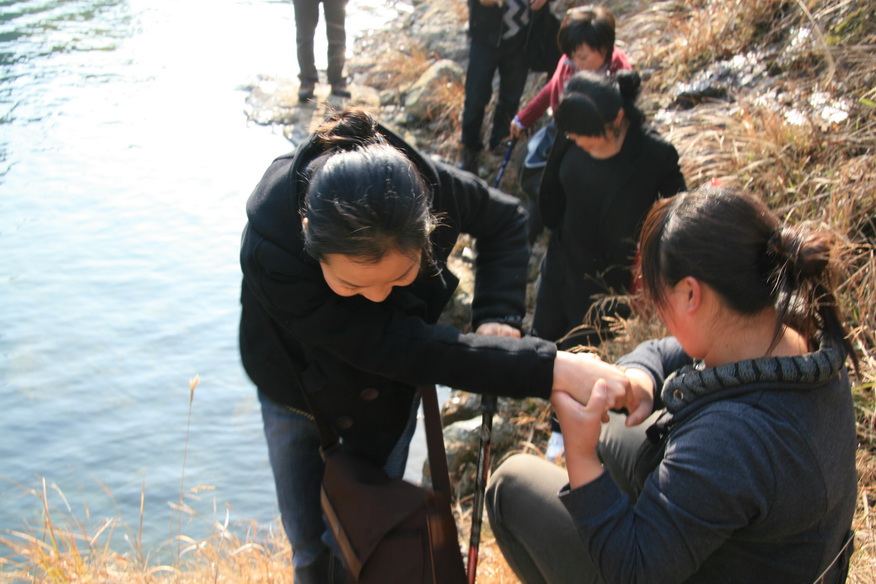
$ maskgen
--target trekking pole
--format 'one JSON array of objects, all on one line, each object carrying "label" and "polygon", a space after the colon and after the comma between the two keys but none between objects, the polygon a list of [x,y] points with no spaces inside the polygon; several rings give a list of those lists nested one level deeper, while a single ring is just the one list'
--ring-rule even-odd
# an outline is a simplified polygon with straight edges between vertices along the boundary
[{"label": "trekking pole", "polygon": [[480,445],[478,453],[477,470],[474,499],[471,515],[471,524],[467,574],[468,578],[468,584],[474,584],[476,577],[477,564],[480,540],[480,536],[484,505],[486,485],[489,474],[492,426],[493,416],[497,408],[497,397],[493,395],[482,395],[481,399],[482,421],[481,426]]},{"label": "trekking pole", "polygon": [[493,185],[493,188],[498,188],[498,187],[503,176],[506,168],[510,160],[512,153],[517,141],[518,140],[514,139],[507,142],[507,149],[503,159],[503,161],[498,171],[497,176]]}]

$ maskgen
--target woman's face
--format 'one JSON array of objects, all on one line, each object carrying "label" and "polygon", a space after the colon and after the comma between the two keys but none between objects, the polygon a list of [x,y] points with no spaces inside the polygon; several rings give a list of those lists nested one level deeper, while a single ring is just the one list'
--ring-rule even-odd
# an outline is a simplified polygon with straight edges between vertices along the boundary
[{"label": "woman's face", "polygon": [[585,43],[581,43],[570,56],[572,62],[578,71],[597,71],[606,64],[606,56],[604,52],[596,50]]},{"label": "woman's face", "polygon": [[369,300],[378,303],[384,301],[395,286],[406,286],[414,282],[418,275],[421,263],[421,254],[405,255],[396,250],[388,252],[379,262],[364,262],[355,257],[339,254],[327,254],[320,263],[325,280],[334,293],[346,297],[360,295]]},{"label": "woman's face", "polygon": [[690,276],[680,280],[676,285],[666,288],[665,303],[657,308],[660,317],[671,335],[677,339],[687,354],[695,359],[704,359],[711,344],[711,338],[714,327],[715,319],[705,319],[713,310],[703,304],[703,285]]},{"label": "woman's face", "polygon": [[615,142],[615,140],[610,133],[612,129],[607,129],[607,134],[600,136],[589,136],[576,134],[572,132],[566,132],[567,139],[571,140],[580,148],[592,156],[597,157],[602,153],[611,149]]}]

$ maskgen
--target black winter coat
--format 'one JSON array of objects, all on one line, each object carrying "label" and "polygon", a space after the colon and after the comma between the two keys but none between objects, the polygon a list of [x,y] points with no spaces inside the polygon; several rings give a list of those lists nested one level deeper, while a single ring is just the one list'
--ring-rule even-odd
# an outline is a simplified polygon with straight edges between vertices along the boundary
[{"label": "black winter coat", "polygon": [[[507,26],[504,20],[505,7],[497,5],[485,6],[478,0],[468,0],[469,18],[468,22],[469,26],[468,35],[472,40],[494,46],[499,46]],[[534,32],[533,25],[536,20],[536,13],[529,8],[529,0],[525,0],[524,5],[530,16],[530,21],[525,30],[528,45]],[[538,11],[538,15],[548,12],[552,0],[550,0]],[[555,65],[558,59],[554,59],[551,65]]]},{"label": "black winter coat", "polygon": [[445,264],[461,232],[471,234],[476,240],[475,288],[472,310],[473,326],[492,321],[520,322],[524,314],[528,253],[525,213],[515,199],[489,187],[477,177],[440,163],[432,163],[385,128],[379,128],[389,142],[412,159],[433,191],[433,211],[443,223],[433,232],[434,256],[441,273],[425,272],[410,286],[395,288],[385,302],[373,303],[360,296],[340,297],[325,283],[319,263],[303,250],[301,213],[306,185],[301,177],[309,162],[321,153],[311,140],[271,164],[247,202],[248,223],[243,232],[240,257],[243,274],[240,349],[244,368],[260,390],[276,401],[304,412],[308,409],[301,392],[307,390],[312,402],[331,420],[347,446],[381,465],[406,425],[416,385],[438,383],[465,390],[515,397],[534,396],[548,398],[553,378],[554,344],[535,338],[516,339],[478,335],[435,324],[459,282]]}]

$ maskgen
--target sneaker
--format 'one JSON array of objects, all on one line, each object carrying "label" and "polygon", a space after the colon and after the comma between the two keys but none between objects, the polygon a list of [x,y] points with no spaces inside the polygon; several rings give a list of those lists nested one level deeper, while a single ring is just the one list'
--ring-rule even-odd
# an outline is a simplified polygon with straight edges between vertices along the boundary
[{"label": "sneaker", "polygon": [[336,83],[331,85],[331,95],[338,97],[345,98],[351,98],[351,92],[347,88],[346,84]]},{"label": "sneaker", "polygon": [[298,98],[300,103],[306,102],[314,98],[315,85],[316,85],[315,81],[311,80],[301,80],[298,93]]},{"label": "sneaker", "polygon": [[552,432],[549,439],[545,455],[548,460],[552,462],[556,462],[558,457],[562,456],[564,453],[564,441],[562,433],[558,432]]}]

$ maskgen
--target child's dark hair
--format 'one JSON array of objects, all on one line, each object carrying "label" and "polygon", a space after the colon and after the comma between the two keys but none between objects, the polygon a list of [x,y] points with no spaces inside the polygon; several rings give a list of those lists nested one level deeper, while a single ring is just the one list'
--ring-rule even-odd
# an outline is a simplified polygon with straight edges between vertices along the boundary
[{"label": "child's dark hair", "polygon": [[361,109],[350,108],[330,118],[317,131],[313,142],[325,152],[308,166],[308,185],[302,213],[307,220],[303,244],[308,254],[320,261],[326,254],[340,254],[376,263],[389,251],[395,250],[407,255],[422,253],[424,265],[429,265],[432,255],[430,234],[438,222],[431,210],[431,192],[416,166],[402,151],[388,143],[380,133],[374,119]]},{"label": "child's dark hair", "polygon": [[613,14],[608,8],[598,5],[589,5],[569,8],[566,13],[560,25],[557,36],[557,44],[562,53],[570,57],[582,44],[586,44],[592,49],[605,55],[606,64],[611,60],[615,44],[615,20]]},{"label": "child's dark hair", "polygon": [[834,253],[838,241],[827,231],[784,226],[763,201],[744,191],[722,186],[705,186],[695,191],[660,200],[653,206],[646,218],[640,235],[641,273],[645,299],[659,308],[667,303],[667,290],[686,277],[693,277],[709,286],[736,312],[742,315],[753,315],[769,307],[777,309],[776,330],[773,343],[777,343],[783,325],[792,326],[808,339],[814,339],[818,332],[843,346],[857,366],[857,360],[842,323],[835,301],[834,289],[840,267]]},{"label": "child's dark hair", "polygon": [[588,136],[605,136],[609,125],[614,122],[619,111],[623,109],[625,117],[632,126],[639,126],[644,123],[644,114],[634,105],[641,89],[641,78],[635,71],[623,70],[613,75],[584,71],[578,72],[570,78],[564,91],[562,99],[555,113],[556,126],[560,132]]}]

